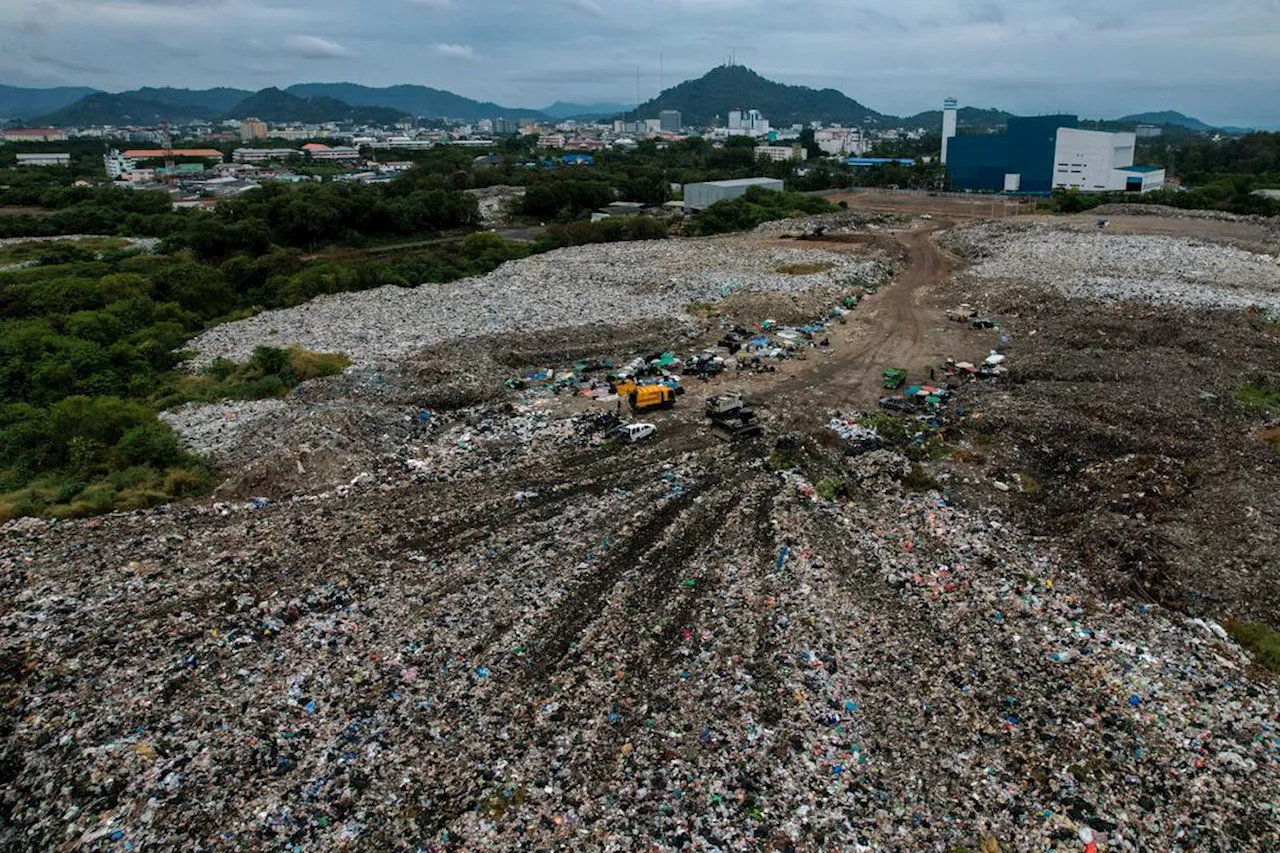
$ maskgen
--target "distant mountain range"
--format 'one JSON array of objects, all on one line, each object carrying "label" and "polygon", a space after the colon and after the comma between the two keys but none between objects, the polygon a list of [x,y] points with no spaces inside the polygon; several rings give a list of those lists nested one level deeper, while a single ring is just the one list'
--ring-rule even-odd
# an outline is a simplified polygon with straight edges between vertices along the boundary
[{"label": "distant mountain range", "polygon": [[1148,125],[1171,125],[1199,131],[1213,129],[1211,126],[1199,120],[1175,111],[1161,111],[1159,112],[1147,112],[1125,116],[1116,121]]},{"label": "distant mountain range", "polygon": [[354,106],[347,102],[321,94],[302,95],[269,87],[242,100],[228,111],[226,117],[237,119],[256,117],[265,121],[315,123],[334,121],[376,125],[392,125],[409,117],[404,110],[386,106]]},{"label": "distant mountain range", "polygon": [[99,90],[86,87],[61,87],[42,89],[0,85],[0,121],[5,118],[22,119],[43,115],[63,108],[86,96],[93,94]]},{"label": "distant mountain range", "polygon": [[414,117],[459,119],[469,121],[497,118],[546,120],[549,116],[537,110],[506,107],[488,102],[476,101],[450,92],[417,85],[398,85],[385,88],[372,88],[350,83],[304,83],[288,87],[288,93],[305,97],[329,97],[357,106],[376,106],[393,108]]},{"label": "distant mountain range", "polygon": [[[939,128],[942,113],[935,109],[902,118],[879,113],[834,89],[817,89],[774,82],[741,65],[716,67],[702,77],[685,81],[643,104],[556,102],[542,110],[507,107],[420,85],[401,85],[379,88],[349,83],[305,83],[253,92],[232,88],[197,90],[151,86],[114,94],[86,87],[28,88],[0,85],[0,119],[58,126],[109,125],[154,125],[164,120],[177,124],[254,116],[268,121],[393,123],[404,117],[474,121],[487,118],[545,121],[567,119],[606,119],[621,115],[637,118],[655,118],[662,109],[679,110],[687,126],[706,126],[717,120],[723,125],[732,109],[758,109],[777,127],[814,121],[871,127]],[[1137,113],[1105,123],[1116,126],[1147,124],[1179,127],[1194,131],[1212,130],[1209,124],[1175,111]],[[986,130],[1002,128],[1011,114],[1001,110],[964,107],[958,113],[960,129]],[[1248,128],[1224,128],[1229,132],[1246,132]]]},{"label": "distant mountain range", "polygon": [[816,121],[874,127],[895,125],[888,118],[833,89],[816,90],[808,87],[787,85],[768,80],[747,67],[734,65],[714,68],[703,77],[681,83],[631,111],[628,115],[634,119],[657,117],[661,110],[679,110],[685,124],[695,126],[709,125],[717,118],[722,124],[731,110],[757,109],[776,127]]},{"label": "distant mountain range", "polygon": [[[1012,114],[998,109],[986,109],[971,107],[963,107],[957,110],[957,129],[992,129],[1005,127]],[[903,125],[908,128],[941,128],[942,110],[930,110],[902,119]]]}]

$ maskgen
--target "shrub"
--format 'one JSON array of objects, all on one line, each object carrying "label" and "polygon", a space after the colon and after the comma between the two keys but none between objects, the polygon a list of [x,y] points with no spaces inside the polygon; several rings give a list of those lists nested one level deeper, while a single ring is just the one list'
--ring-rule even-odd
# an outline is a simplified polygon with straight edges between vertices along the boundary
[{"label": "shrub", "polygon": [[1252,654],[1259,665],[1276,672],[1280,672],[1280,633],[1262,624],[1230,620],[1224,626],[1233,639]]}]

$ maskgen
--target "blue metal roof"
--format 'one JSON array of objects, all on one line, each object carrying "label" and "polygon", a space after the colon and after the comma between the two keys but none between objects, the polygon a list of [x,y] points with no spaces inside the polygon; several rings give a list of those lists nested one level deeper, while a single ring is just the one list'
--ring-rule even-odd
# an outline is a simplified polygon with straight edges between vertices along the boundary
[{"label": "blue metal roof", "polygon": [[865,157],[850,157],[847,163],[852,166],[869,166],[891,164],[897,164],[909,166],[914,165],[915,160],[910,158],[887,158]]},{"label": "blue metal roof", "polygon": [[1118,167],[1118,170],[1127,172],[1146,173],[1161,171],[1163,167],[1147,166],[1130,166],[1126,167]]}]

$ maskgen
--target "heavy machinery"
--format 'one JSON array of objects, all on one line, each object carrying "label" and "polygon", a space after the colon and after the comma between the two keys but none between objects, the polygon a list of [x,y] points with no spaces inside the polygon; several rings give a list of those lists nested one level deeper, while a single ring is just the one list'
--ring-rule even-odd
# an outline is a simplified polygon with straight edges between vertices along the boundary
[{"label": "heavy machinery", "polygon": [[733,392],[709,398],[706,402],[706,413],[711,422],[712,433],[726,441],[760,436],[763,432],[761,425],[755,422],[755,411],[747,407],[741,392]]},{"label": "heavy machinery", "polygon": [[668,409],[674,407],[676,391],[667,385],[657,384],[639,386],[630,391],[628,395],[628,401],[633,411],[646,411],[654,409]]},{"label": "heavy machinery", "polygon": [[907,374],[906,370],[901,368],[889,368],[884,370],[882,374],[883,382],[883,388],[891,390],[895,390],[902,386],[906,380]]}]

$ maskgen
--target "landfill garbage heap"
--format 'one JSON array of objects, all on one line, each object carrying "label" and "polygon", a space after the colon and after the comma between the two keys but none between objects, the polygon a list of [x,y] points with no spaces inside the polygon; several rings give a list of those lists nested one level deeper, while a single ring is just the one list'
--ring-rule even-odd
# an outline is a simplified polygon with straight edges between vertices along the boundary
[{"label": "landfill garbage heap", "polygon": [[1132,601],[1102,599],[1070,562],[1013,527],[997,511],[949,507],[937,492],[904,491],[907,460],[883,449],[847,461],[852,493],[845,504],[821,500],[800,470],[774,472],[758,449],[675,428],[624,450],[549,444],[520,458],[437,482],[394,459],[339,492],[289,501],[216,507],[210,502],[68,522],[11,521],[0,534],[6,601],[0,621],[5,715],[2,847],[13,850],[854,850],[1278,850],[1277,692],[1219,626]]}]

